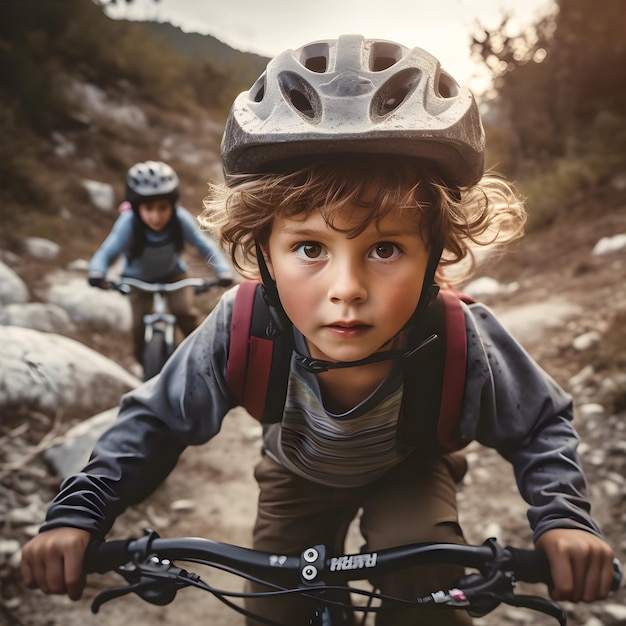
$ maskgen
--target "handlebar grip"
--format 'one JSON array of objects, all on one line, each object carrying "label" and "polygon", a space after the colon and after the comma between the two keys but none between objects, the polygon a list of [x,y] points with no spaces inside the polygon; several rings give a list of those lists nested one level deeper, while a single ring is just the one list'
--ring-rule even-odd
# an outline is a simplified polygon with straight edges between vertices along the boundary
[{"label": "handlebar grip", "polygon": [[[532,583],[544,583],[549,586],[552,586],[552,581],[549,562],[544,551],[540,549],[532,550],[519,549],[507,546],[506,550],[508,551],[511,557],[511,568],[515,575],[517,580]],[[623,579],[623,569],[619,560],[616,557],[613,562],[613,579],[611,585],[611,591],[616,591],[620,586]]]},{"label": "handlebar grip", "polygon": [[507,546],[506,550],[511,556],[510,562],[511,568],[517,580],[532,583],[543,583],[550,586],[552,582],[550,570],[550,565],[547,556],[544,551],[539,549],[533,550],[521,549]]},{"label": "handlebar grip", "polygon": [[198,295],[208,292],[216,283],[213,281],[209,282],[207,281],[200,285],[196,285],[194,288],[194,293]]},{"label": "handlebar grip", "polygon": [[84,562],[84,567],[85,573],[103,573],[114,570],[118,567],[126,563],[130,560],[130,556],[129,546],[133,539],[126,540],[94,541],[89,544],[85,553]]},{"label": "handlebar grip", "polygon": [[616,557],[613,562],[613,566],[614,570],[613,578],[611,586],[611,591],[616,591],[621,585],[623,581],[624,574],[623,567],[620,561]]}]

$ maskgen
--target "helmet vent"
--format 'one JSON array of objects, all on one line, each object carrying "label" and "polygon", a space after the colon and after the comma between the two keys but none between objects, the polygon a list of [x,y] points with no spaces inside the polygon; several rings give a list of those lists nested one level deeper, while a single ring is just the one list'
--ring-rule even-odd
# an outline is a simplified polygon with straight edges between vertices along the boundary
[{"label": "helmet vent", "polygon": [[408,68],[391,77],[388,81],[381,86],[372,101],[371,112],[373,118],[384,118],[390,114],[404,103],[419,83],[422,74],[420,70],[413,68]]},{"label": "helmet vent", "polygon": [[328,43],[320,42],[315,44],[303,47],[301,54],[301,61],[302,65],[312,72],[319,73],[324,73],[328,70],[329,48]]},{"label": "helmet vent", "polygon": [[266,73],[264,72],[256,81],[249,91],[249,96],[251,100],[258,103],[262,101],[265,97],[266,83]]},{"label": "helmet vent", "polygon": [[259,88],[254,95],[253,100],[256,102],[260,102],[263,100],[265,93],[265,86],[261,84]]},{"label": "helmet vent", "polygon": [[383,71],[396,64],[403,57],[403,51],[401,47],[392,43],[382,42],[377,42],[372,47],[370,55],[370,70],[376,72]]},{"label": "helmet vent", "polygon": [[288,94],[291,102],[294,107],[301,113],[309,118],[313,118],[315,115],[312,105],[304,93],[301,92],[296,89],[292,89]]},{"label": "helmet vent", "polygon": [[457,96],[459,92],[459,87],[455,80],[448,74],[441,69],[435,86],[435,90],[438,96],[444,98],[453,98]]},{"label": "helmet vent", "polygon": [[294,73],[288,72],[284,72],[280,74],[279,80],[281,89],[285,97],[293,107],[304,117],[313,120],[319,118],[322,109],[319,98],[314,89],[300,76]]},{"label": "helmet vent", "polygon": [[305,65],[306,68],[313,72],[320,73],[326,72],[327,66],[327,61],[326,57],[320,56],[316,56],[318,57],[313,57],[306,60]]}]

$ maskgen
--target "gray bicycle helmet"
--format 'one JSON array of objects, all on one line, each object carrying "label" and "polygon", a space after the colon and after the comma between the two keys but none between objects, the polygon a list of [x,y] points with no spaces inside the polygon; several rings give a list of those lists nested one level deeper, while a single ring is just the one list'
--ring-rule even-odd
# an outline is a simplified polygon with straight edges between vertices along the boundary
[{"label": "gray bicycle helmet", "polygon": [[126,199],[133,205],[146,198],[155,197],[166,197],[171,199],[173,205],[177,200],[179,195],[179,179],[172,167],[161,161],[147,161],[134,164],[128,171],[126,182]]},{"label": "gray bicycle helmet", "polygon": [[438,60],[420,48],[411,49],[390,41],[367,39],[359,35],[344,35],[335,40],[318,41],[282,53],[269,62],[266,69],[249,91],[241,93],[234,102],[228,117],[222,141],[222,160],[226,181],[232,183],[234,174],[270,172],[286,160],[323,154],[352,153],[374,153],[402,155],[423,159],[434,165],[447,183],[459,186],[472,185],[480,179],[484,170],[484,134],[476,102],[470,91],[459,86],[453,78],[441,68]]}]

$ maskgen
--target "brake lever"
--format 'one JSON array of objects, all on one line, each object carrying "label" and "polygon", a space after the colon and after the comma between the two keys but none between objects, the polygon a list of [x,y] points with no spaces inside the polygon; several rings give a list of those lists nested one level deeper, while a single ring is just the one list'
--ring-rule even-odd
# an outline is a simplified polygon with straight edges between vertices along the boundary
[{"label": "brake lever", "polygon": [[113,587],[100,592],[94,599],[91,605],[91,609],[92,613],[97,614],[100,608],[104,603],[129,594],[130,593],[138,593],[141,595],[142,588],[148,587],[152,581],[148,582],[144,581],[140,581],[136,583],[132,583],[126,586]]},{"label": "brake lever", "polygon": [[501,571],[494,571],[486,579],[479,575],[472,574],[459,581],[458,585],[462,593],[469,604],[466,609],[473,617],[481,617],[491,612],[502,603],[512,606],[529,609],[543,613],[556,619],[561,626],[566,626],[566,616],[562,608],[557,604],[541,597],[524,595],[518,595],[514,593],[515,579],[510,573]]},{"label": "brake lever", "polygon": [[511,593],[505,593],[500,596],[503,603],[517,607],[525,608],[546,614],[558,620],[560,626],[566,626],[566,615],[562,608],[557,604],[541,597],[524,595],[518,595]]},{"label": "brake lever", "polygon": [[156,555],[146,555],[115,569],[121,575],[130,583],[126,586],[111,588],[100,593],[94,600],[91,607],[92,612],[96,614],[103,603],[130,593],[135,593],[145,601],[156,605],[163,606],[172,602],[178,590],[195,583],[200,579],[198,574],[176,567],[168,560],[160,560]]}]

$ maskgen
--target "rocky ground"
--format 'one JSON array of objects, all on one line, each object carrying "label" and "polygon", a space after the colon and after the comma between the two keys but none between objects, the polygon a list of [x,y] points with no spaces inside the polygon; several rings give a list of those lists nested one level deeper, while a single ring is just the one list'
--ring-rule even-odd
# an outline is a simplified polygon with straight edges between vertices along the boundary
[{"label": "rocky ground", "polygon": [[[626,370],[626,260],[624,250],[598,257],[591,253],[599,239],[626,232],[626,193],[602,190],[571,208],[568,218],[539,233],[525,238],[501,261],[485,265],[480,274],[517,288],[495,295],[481,295],[543,366],[577,398],[576,424],[582,437],[581,455],[590,483],[594,512],[621,560],[626,561],[626,400],[624,377]],[[148,526],[167,536],[197,535],[246,546],[254,517],[256,490],[251,471],[259,452],[259,427],[239,409],[227,419],[223,432],[206,446],[187,450],[172,475],[147,501],[129,510],[116,524],[111,537],[135,536]],[[111,576],[91,576],[83,600],[75,602],[24,589],[17,572],[18,554],[6,547],[8,542],[22,543],[36,530],[27,522],[5,519],[0,546],[7,556],[1,564],[0,624],[23,626],[112,626],[121,622],[141,626],[160,623],[176,625],[207,622],[215,626],[242,624],[242,619],[207,594],[185,589],[168,607],[153,607],[132,596],[106,605],[94,617],[88,608],[96,593],[118,581]],[[461,520],[469,542],[481,542],[488,536],[496,536],[504,542],[528,548],[530,536],[524,508],[509,467],[494,453],[472,444],[467,450],[470,470],[459,492]],[[21,424],[0,425],[0,499],[17,510],[36,499],[45,504],[52,497],[59,483],[42,461],[41,451],[67,428],[44,415],[27,415]],[[626,589],[621,590],[606,601],[592,605],[564,604],[571,626],[626,625]],[[551,624],[555,622],[520,609],[501,607],[491,615],[476,621],[477,626]],[[126,338],[83,336],[83,340],[129,367],[131,361]],[[8,453],[17,435],[27,430],[31,447],[16,458]],[[240,584],[219,573],[205,576],[217,586],[238,589]],[[358,551],[359,537],[353,531],[349,548]]]}]

